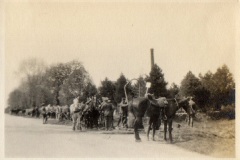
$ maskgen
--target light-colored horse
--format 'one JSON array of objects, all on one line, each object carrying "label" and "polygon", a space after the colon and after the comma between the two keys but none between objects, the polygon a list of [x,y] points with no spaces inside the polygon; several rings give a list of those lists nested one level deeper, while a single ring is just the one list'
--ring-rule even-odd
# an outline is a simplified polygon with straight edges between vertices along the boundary
[{"label": "light-colored horse", "polygon": [[76,126],[78,127],[76,128],[81,130],[82,129],[81,125],[82,117],[85,106],[84,104],[80,103],[79,102],[78,98],[76,98],[73,100],[73,104],[70,105],[70,113],[72,116],[73,124],[73,128],[71,129],[75,130]]}]

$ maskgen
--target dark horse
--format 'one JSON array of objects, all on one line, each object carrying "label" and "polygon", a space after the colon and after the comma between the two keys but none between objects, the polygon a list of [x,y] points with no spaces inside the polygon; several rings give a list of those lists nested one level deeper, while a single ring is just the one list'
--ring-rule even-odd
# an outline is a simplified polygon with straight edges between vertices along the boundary
[{"label": "dark horse", "polygon": [[18,113],[22,110],[20,109],[11,109],[10,112],[12,114],[18,115]]},{"label": "dark horse", "polygon": [[167,130],[168,127],[169,134],[169,138],[171,143],[173,142],[172,137],[172,123],[178,109],[183,108],[188,114],[189,109],[190,109],[192,104],[190,103],[192,102],[191,98],[184,98],[182,99],[170,99],[166,100],[168,101],[168,107],[165,108],[165,113],[167,117],[166,121],[165,119],[164,122],[164,140],[167,140],[166,136]]},{"label": "dark horse", "polygon": [[158,124],[160,113],[160,107],[156,106],[153,104],[151,105],[150,105],[146,112],[147,117],[149,117],[147,132],[147,137],[149,141],[149,135],[151,128],[152,130],[152,140],[155,141],[155,133],[158,126]]},{"label": "dark horse", "polygon": [[134,118],[134,122],[133,126],[134,128],[135,138],[137,142],[141,141],[138,130],[141,126],[142,122],[142,118],[144,115],[147,109],[153,105],[156,107],[164,107],[168,103],[166,98],[165,97],[157,98],[159,99],[154,99],[152,95],[148,94],[147,97],[145,97],[133,98],[133,99],[129,101],[128,110],[128,115],[133,114]]},{"label": "dark horse", "polygon": [[96,127],[98,130],[99,124],[98,126],[98,121],[100,114],[98,110],[97,103],[96,99],[93,99],[89,102],[88,102],[86,110],[84,114],[84,119],[86,128],[88,128],[93,129],[91,128]]}]

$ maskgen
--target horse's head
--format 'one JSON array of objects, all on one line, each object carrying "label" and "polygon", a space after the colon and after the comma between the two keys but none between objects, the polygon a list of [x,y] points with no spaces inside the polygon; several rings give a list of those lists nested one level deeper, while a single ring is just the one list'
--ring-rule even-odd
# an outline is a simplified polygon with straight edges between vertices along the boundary
[{"label": "horse's head", "polygon": [[166,97],[161,97],[157,99],[156,99],[159,106],[162,107],[166,107],[168,105],[168,101],[167,101]]},{"label": "horse's head", "polygon": [[195,109],[196,104],[193,100],[193,97],[186,97],[188,98],[184,98],[179,101],[179,106],[183,108],[188,114],[194,114],[195,112],[194,107]]},{"label": "horse's head", "polygon": [[150,102],[152,104],[155,106],[162,107],[166,107],[168,105],[168,101],[167,101],[166,97],[161,97],[157,99],[155,99],[153,95],[149,94],[145,95],[147,96],[147,98]]}]

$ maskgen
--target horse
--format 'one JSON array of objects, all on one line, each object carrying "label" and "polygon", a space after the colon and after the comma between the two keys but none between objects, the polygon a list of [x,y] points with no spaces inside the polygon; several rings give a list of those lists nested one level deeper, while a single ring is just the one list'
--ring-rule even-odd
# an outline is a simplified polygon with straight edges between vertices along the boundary
[{"label": "horse", "polygon": [[98,121],[100,114],[98,108],[98,101],[95,99],[90,99],[86,104],[85,112],[84,112],[83,116],[85,124],[86,129],[87,128],[91,128],[96,127],[98,129],[99,126]]},{"label": "horse", "polygon": [[52,106],[49,104],[49,105],[45,107],[47,115],[50,117],[48,118],[54,118],[52,119],[56,118],[56,109],[55,111],[56,108]]},{"label": "horse", "polygon": [[33,108],[27,108],[29,109],[25,109],[25,115],[28,116],[32,116],[33,110]]},{"label": "horse", "polygon": [[86,105],[84,114],[83,115],[84,122],[85,124],[85,128],[91,128],[92,130],[93,126],[93,113],[92,115],[94,107],[93,106],[92,100],[88,103],[84,105]]},{"label": "horse", "polygon": [[155,107],[152,103],[152,105],[150,105],[146,112],[147,117],[149,117],[147,132],[147,138],[149,141],[149,134],[151,129],[153,130],[152,133],[152,140],[155,141],[155,132],[158,126],[158,122],[160,114],[160,107],[156,106]]},{"label": "horse", "polygon": [[33,108],[31,116],[34,117],[34,116],[38,118],[40,115],[40,109],[38,107],[34,107],[36,108]]},{"label": "horse", "polygon": [[65,120],[63,119],[67,120],[71,120],[70,112],[70,108],[66,105],[64,106],[59,106],[58,120]]},{"label": "horse", "polygon": [[10,112],[12,114],[18,115],[18,113],[22,110],[20,109],[11,109]]},{"label": "horse", "polygon": [[134,125],[133,123],[135,138],[136,143],[141,141],[138,130],[141,126],[142,122],[142,118],[147,110],[147,109],[153,105],[156,107],[165,107],[168,103],[166,98],[165,97],[161,97],[157,99],[154,99],[152,94],[147,94],[146,97],[131,98],[133,99],[129,101],[128,108],[128,117],[131,115],[133,115],[134,119]]},{"label": "horse", "polygon": [[171,143],[173,142],[172,135],[172,128],[173,130],[172,126],[173,120],[175,116],[177,111],[181,108],[183,108],[187,113],[189,109],[190,109],[192,101],[191,98],[175,99],[176,98],[172,99],[167,99],[168,103],[168,107],[165,107],[165,112],[167,119],[162,121],[164,122],[164,140],[167,140],[166,136],[167,130],[168,127],[169,134],[169,138]]},{"label": "horse", "polygon": [[77,127],[77,129],[82,130],[82,125],[84,124],[82,124],[84,120],[84,115],[85,113],[88,109],[88,107],[86,103],[85,104],[79,103],[78,102],[78,98],[75,98],[73,101],[74,103],[70,105],[70,114],[72,115],[73,125],[73,130],[75,130],[76,125]]}]

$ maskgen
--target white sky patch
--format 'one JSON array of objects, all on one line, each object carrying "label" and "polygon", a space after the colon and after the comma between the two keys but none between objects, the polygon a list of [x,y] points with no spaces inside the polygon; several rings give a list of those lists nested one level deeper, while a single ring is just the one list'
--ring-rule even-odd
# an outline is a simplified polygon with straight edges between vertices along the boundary
[{"label": "white sky patch", "polygon": [[214,72],[225,63],[234,75],[235,58],[236,10],[235,3],[76,3],[56,3],[17,3],[6,3],[5,14],[5,68],[6,96],[19,84],[20,80],[15,74],[22,60],[32,57],[37,57],[50,64],[58,62],[67,62],[76,59],[80,60],[90,74],[95,84],[99,86],[101,81],[107,77],[111,80],[116,80],[122,72],[129,79],[136,78],[140,75],[149,74],[150,70],[150,49],[154,47],[155,62],[162,69],[165,76],[165,80],[170,84],[174,82],[179,85],[181,81],[190,69],[197,77],[200,72],[204,74],[209,70]]}]

